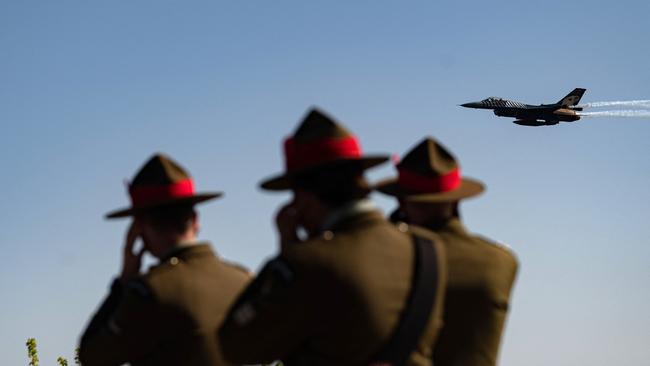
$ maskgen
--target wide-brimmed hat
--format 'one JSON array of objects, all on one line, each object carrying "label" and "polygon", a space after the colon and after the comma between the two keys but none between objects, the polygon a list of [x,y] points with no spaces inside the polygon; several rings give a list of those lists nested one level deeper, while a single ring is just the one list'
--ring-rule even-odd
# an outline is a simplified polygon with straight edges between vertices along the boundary
[{"label": "wide-brimmed hat", "polygon": [[446,148],[431,137],[427,137],[406,154],[396,166],[398,173],[397,177],[385,179],[375,184],[374,188],[385,194],[416,202],[441,202],[454,201],[475,196],[483,192],[486,187],[479,181],[461,176],[460,167],[456,159]]},{"label": "wide-brimmed hat", "polygon": [[265,180],[260,184],[262,189],[271,190],[285,190],[293,187],[292,178],[301,173],[316,169],[334,169],[341,164],[357,164],[362,169],[367,169],[385,162],[389,159],[389,155],[363,156],[361,146],[357,138],[343,126],[317,109],[311,109],[304,118],[293,135],[287,138],[284,143],[285,172]]},{"label": "wide-brimmed hat", "polygon": [[195,193],[193,180],[184,168],[167,156],[162,154],[155,154],[148,160],[135,176],[130,184],[127,184],[128,192],[132,203],[131,207],[119,209],[106,214],[106,218],[117,218],[129,216],[139,212],[173,204],[194,204],[206,201],[221,196],[222,192],[213,192]]}]

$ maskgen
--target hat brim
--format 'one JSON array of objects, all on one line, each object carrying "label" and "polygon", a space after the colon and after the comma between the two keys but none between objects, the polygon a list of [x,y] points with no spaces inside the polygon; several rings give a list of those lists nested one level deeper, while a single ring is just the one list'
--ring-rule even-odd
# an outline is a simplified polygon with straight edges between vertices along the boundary
[{"label": "hat brim", "polygon": [[108,219],[121,218],[131,216],[137,213],[147,210],[162,206],[165,206],[174,204],[196,204],[200,203],[223,196],[223,192],[209,192],[205,193],[202,193],[191,196],[181,198],[177,198],[160,201],[154,203],[143,205],[129,207],[112,211],[106,214],[104,218]]},{"label": "hat brim", "polygon": [[335,167],[341,164],[360,164],[361,169],[364,170],[372,168],[389,160],[389,156],[382,156],[366,156],[356,159],[342,159],[331,161],[303,170],[291,173],[287,172],[267,179],[260,183],[260,188],[272,191],[281,191],[291,189],[293,186],[293,177],[297,174],[303,173],[311,170],[315,170]]},{"label": "hat brim", "polygon": [[459,187],[451,191],[436,193],[410,193],[404,190],[399,184],[397,178],[388,178],[379,182],[374,185],[373,189],[390,196],[404,199],[413,202],[442,202],[455,201],[470,198],[481,194],[485,189],[484,184],[476,180],[469,178],[462,178]]}]

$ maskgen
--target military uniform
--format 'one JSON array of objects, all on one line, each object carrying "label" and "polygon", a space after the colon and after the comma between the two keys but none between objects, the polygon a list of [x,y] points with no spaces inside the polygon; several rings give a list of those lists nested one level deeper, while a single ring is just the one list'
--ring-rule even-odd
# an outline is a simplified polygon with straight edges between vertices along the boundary
[{"label": "military uniform", "polygon": [[[79,356],[84,366],[133,364],[137,365],[229,365],[221,356],[216,333],[228,309],[237,296],[250,280],[250,274],[240,267],[225,262],[216,256],[208,243],[191,242],[187,243],[177,243],[166,253],[160,253],[160,263],[145,274],[138,275],[133,261],[132,246],[140,233],[132,230],[136,227],[134,222],[129,231],[125,245],[125,264],[131,269],[121,275],[131,280],[114,280],[108,296],[97,311],[81,338]],[[155,154],[139,171],[128,188],[132,203],[131,207],[116,210],[106,215],[107,219],[147,214],[151,221],[154,215],[184,213],[194,205],[221,196],[220,192],[195,193],[192,179],[182,167],[165,155]],[[174,229],[181,235],[196,235],[189,226],[183,233],[182,229]],[[167,220],[164,225],[174,225],[174,221]],[[148,226],[153,230],[159,230],[160,226]],[[136,263],[139,268],[140,262],[139,256]]]},{"label": "military uniform", "polygon": [[[219,333],[225,358],[236,363],[267,363],[280,358],[287,366],[300,365],[365,365],[382,360],[377,354],[385,350],[397,329],[410,298],[414,276],[416,259],[413,238],[405,225],[397,229],[381,215],[367,199],[349,198],[329,206],[328,216],[317,225],[321,230],[312,227],[309,240],[282,245],[281,255],[267,263],[259,275],[236,302]],[[302,189],[297,183],[305,172],[335,173],[339,168],[351,169],[359,174],[355,183],[343,180],[341,184],[361,184],[366,184],[361,172],[388,160],[388,156],[362,156],[359,141],[348,130],[318,110],[311,110],[291,137],[284,141],[286,172],[262,183],[262,188],[269,190]],[[431,347],[439,330],[444,292],[442,288],[446,279],[443,248],[431,234],[427,234],[438,255],[432,265],[437,271],[436,283],[430,285],[438,291],[429,311],[429,302],[422,302],[425,326],[422,333],[410,333],[414,339],[400,353],[409,365],[431,365]],[[335,184],[331,181],[318,181],[324,185]]]},{"label": "military uniform", "polygon": [[516,277],[518,266],[517,260],[513,252],[506,246],[468,233],[458,218],[453,218],[443,226],[430,228],[442,239],[447,255],[448,279],[444,315],[444,325],[434,350],[434,365],[460,365],[485,366],[496,365],[500,342],[509,307],[511,290]]},{"label": "military uniform", "polygon": [[216,330],[223,320],[225,314],[235,298],[250,279],[250,275],[240,267],[227,263],[217,258],[207,243],[184,247],[169,255],[142,277],[123,285],[118,279],[114,281],[109,295],[93,318],[81,339],[80,358],[83,365],[120,365],[128,361],[134,365],[229,365],[222,359],[216,336]]},{"label": "military uniform", "polygon": [[[439,366],[490,366],[496,364],[499,347],[509,305],[509,301],[518,266],[515,256],[507,247],[468,233],[460,221],[457,212],[451,213],[451,217],[443,220],[435,216],[436,223],[423,223],[426,229],[413,226],[412,231],[420,233],[433,232],[441,238],[447,254],[448,280],[443,320],[444,324],[434,349],[434,365]],[[479,194],[484,190],[483,184],[476,180],[461,176],[459,166],[455,158],[447,149],[432,138],[426,138],[404,156],[397,166],[398,176],[375,184],[378,191],[401,199],[401,203],[414,210],[420,221],[425,219],[426,205],[432,205],[429,212],[440,212],[440,207],[455,207],[448,205]],[[392,215],[392,219],[409,221],[408,212],[398,210]],[[434,206],[441,203],[447,204]]]},{"label": "military uniform", "polygon": [[[379,212],[373,211],[348,217],[336,223],[319,237],[290,247],[278,257],[268,263],[258,277],[248,288],[234,306],[220,332],[223,351],[226,358],[238,363],[270,362],[281,358],[286,365],[367,365],[372,356],[380,350],[390,337],[405,306],[412,278],[414,256],[411,234],[405,225],[398,229],[384,219]],[[440,255],[438,264],[439,280],[437,298],[427,327],[415,352],[411,355],[408,365],[431,365],[431,353],[441,322],[445,276],[443,248],[435,241],[436,250]],[[425,234],[433,241],[431,234]]]}]

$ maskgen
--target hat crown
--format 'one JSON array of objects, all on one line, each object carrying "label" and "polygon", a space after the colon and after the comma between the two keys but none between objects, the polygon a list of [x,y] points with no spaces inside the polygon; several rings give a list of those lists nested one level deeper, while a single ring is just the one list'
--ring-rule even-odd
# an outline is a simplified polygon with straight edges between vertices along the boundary
[{"label": "hat crown", "polygon": [[293,135],[294,142],[298,144],[305,144],[329,138],[343,138],[352,136],[352,133],[332,118],[316,108],[312,108],[303,119]]},{"label": "hat crown", "polygon": [[360,161],[362,152],[358,139],[341,125],[317,109],[311,109],[300,124],[293,136],[286,139],[284,145],[286,171],[295,172],[323,165],[330,162]]},{"label": "hat crown", "polygon": [[423,140],[404,156],[398,165],[398,169],[405,169],[423,176],[432,177],[443,176],[459,168],[459,164],[453,155],[441,144],[431,137],[428,137]]},{"label": "hat crown", "polygon": [[176,162],[169,157],[163,154],[157,153],[150,158],[142,167],[135,176],[131,182],[131,186],[167,185],[190,179],[190,176],[186,170]]},{"label": "hat crown", "polygon": [[107,214],[106,218],[115,218],[129,216],[141,211],[154,209],[161,206],[175,204],[197,204],[221,196],[222,192],[207,192],[196,194],[194,188],[194,182],[186,170],[176,162],[164,154],[157,153],[147,160],[137,173],[131,182],[126,187],[132,203],[131,207],[114,211]]},{"label": "hat crown", "polygon": [[282,190],[291,188],[293,178],[299,174],[318,169],[334,169],[341,164],[356,167],[362,171],[370,168],[389,160],[384,156],[364,156],[359,141],[356,136],[336,121],[316,108],[312,108],[306,114],[293,134],[284,140],[283,148],[285,164],[285,173],[274,178],[266,180],[261,184],[262,188],[272,190]]},{"label": "hat crown", "polygon": [[474,180],[463,178],[458,162],[452,154],[441,144],[431,137],[427,137],[410,150],[397,165],[397,177],[379,183],[375,186],[377,190],[392,196],[401,197],[416,202],[451,202],[477,195],[484,190],[483,184]]}]

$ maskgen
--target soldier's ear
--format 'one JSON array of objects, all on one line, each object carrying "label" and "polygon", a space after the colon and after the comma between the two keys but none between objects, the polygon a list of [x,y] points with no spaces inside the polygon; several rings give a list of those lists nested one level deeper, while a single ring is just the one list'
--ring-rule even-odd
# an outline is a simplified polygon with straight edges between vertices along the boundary
[{"label": "soldier's ear", "polygon": [[190,224],[191,228],[195,235],[196,237],[200,231],[199,217],[197,212],[195,210],[190,218]]}]

